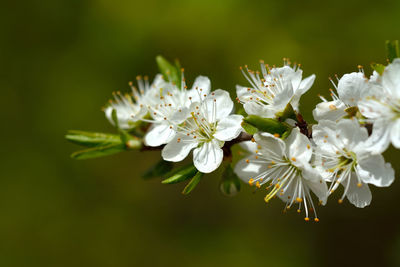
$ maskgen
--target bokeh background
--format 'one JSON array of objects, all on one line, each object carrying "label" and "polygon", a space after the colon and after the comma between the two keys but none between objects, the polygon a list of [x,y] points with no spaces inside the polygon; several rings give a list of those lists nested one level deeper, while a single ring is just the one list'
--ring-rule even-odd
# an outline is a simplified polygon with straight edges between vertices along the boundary
[{"label": "bokeh background", "polygon": [[[283,203],[277,200],[265,205],[262,192],[254,194],[245,184],[239,196],[228,198],[221,195],[218,189],[220,174],[208,175],[189,197],[180,193],[184,185],[161,185],[159,179],[145,181],[139,176],[160,157],[158,152],[132,152],[88,161],[73,161],[68,155],[79,148],[63,139],[67,129],[113,132],[100,109],[116,90],[129,91],[128,82],[140,74],[154,76],[157,72],[154,56],[161,54],[170,59],[179,58],[186,71],[188,82],[200,74],[210,76],[213,88],[229,89],[233,98],[236,83],[247,84],[237,67],[244,64],[257,68],[259,58],[271,64],[281,64],[283,56],[302,63],[305,75],[318,74],[314,86],[303,98],[301,109],[308,120],[312,121],[311,110],[318,100],[317,93],[328,95],[328,76],[356,71],[358,63],[364,66],[366,73],[370,73],[369,63],[385,61],[384,40],[400,38],[400,0],[365,1],[276,1],[202,0],[170,1],[43,0],[39,1],[5,1],[0,10],[0,85],[2,96],[0,207],[0,266],[268,266],[400,266],[400,207],[397,201],[400,193],[400,185],[398,180],[389,188],[373,188],[372,206],[359,210],[346,202],[339,206],[336,198],[330,199],[329,206],[318,208],[320,223],[305,223],[303,217],[294,212],[282,215]],[[384,155],[400,175],[399,158],[400,152],[392,148]]]}]

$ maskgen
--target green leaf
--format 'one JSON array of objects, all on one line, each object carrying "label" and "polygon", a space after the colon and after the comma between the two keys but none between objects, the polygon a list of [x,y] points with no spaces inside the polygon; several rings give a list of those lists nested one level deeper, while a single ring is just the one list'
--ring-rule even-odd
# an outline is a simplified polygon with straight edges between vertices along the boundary
[{"label": "green leaf", "polygon": [[227,165],[222,175],[222,178],[220,184],[220,190],[224,195],[229,196],[233,196],[237,194],[240,190],[241,185],[238,177],[234,172],[231,166],[231,164]]},{"label": "green leaf", "polygon": [[169,62],[163,57],[160,55],[156,57],[156,61],[158,65],[159,69],[163,76],[166,81],[171,82],[177,85],[178,88],[181,88],[181,69],[176,66],[175,66]]},{"label": "green leaf", "polygon": [[385,67],[384,65],[376,63],[372,63],[371,66],[372,69],[376,71],[379,75],[382,75],[384,71]]},{"label": "green leaf", "polygon": [[145,172],[143,173],[142,177],[145,179],[160,177],[164,174],[169,172],[172,170],[173,166],[172,162],[166,161],[165,161],[162,159],[161,159],[154,165]]},{"label": "green leaf", "polygon": [[258,128],[257,128],[250,124],[245,122],[244,120],[241,124],[242,128],[249,134],[253,135],[258,132]]},{"label": "green leaf", "polygon": [[391,62],[393,61],[393,59],[398,58],[400,57],[399,42],[398,40],[390,41],[389,40],[387,41],[386,42],[387,57],[390,63]]},{"label": "green leaf", "polygon": [[87,159],[96,158],[110,155],[118,153],[126,150],[126,148],[124,144],[120,143],[121,144],[111,144],[100,146],[98,146],[79,151],[73,153],[71,156],[74,159],[80,160]]},{"label": "green leaf", "polygon": [[190,165],[183,166],[179,168],[172,170],[170,173],[166,174],[166,177],[168,177],[161,182],[164,184],[173,184],[181,182],[193,177],[196,174],[197,170],[194,166],[193,164],[188,164]]},{"label": "green leaf", "polygon": [[241,115],[245,117],[248,115],[243,107],[242,107],[238,109],[237,114],[240,115]]},{"label": "green leaf", "polygon": [[295,120],[297,120],[296,114],[291,104],[289,103],[288,103],[284,110],[275,114],[278,119],[283,122],[287,119],[289,118]]},{"label": "green leaf", "polygon": [[260,131],[267,132],[273,134],[278,134],[281,136],[287,131],[290,129],[290,126],[285,123],[279,122],[278,120],[270,118],[263,118],[259,116],[255,115],[250,115],[244,119],[244,122],[249,124],[255,127]]},{"label": "green leaf", "polygon": [[182,194],[187,195],[195,188],[200,181],[204,174],[200,172],[197,172],[193,178],[191,180],[186,186],[182,192]]},{"label": "green leaf", "polygon": [[117,144],[121,143],[120,137],[118,135],[112,134],[94,132],[90,132],[74,130],[70,130],[65,136],[66,139],[71,142],[80,145],[90,147],[99,146],[97,145],[113,144]]}]

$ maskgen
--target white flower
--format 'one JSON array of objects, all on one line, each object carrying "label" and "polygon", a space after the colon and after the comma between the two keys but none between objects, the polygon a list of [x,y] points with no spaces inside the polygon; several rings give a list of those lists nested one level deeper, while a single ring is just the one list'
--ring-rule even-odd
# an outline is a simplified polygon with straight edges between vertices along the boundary
[{"label": "white flower", "polygon": [[298,108],[299,102],[301,95],[308,91],[315,79],[315,75],[314,74],[302,80],[302,71],[298,64],[291,67],[289,63],[285,61],[285,66],[278,68],[275,67],[271,68],[267,65],[261,62],[261,69],[262,73],[251,71],[245,66],[247,74],[242,70],[244,76],[250,83],[251,87],[244,87],[237,85],[237,91],[238,101],[244,105],[244,109],[248,114],[257,115],[264,117],[271,118],[275,117],[276,113],[284,110],[288,103],[290,103],[296,111]]},{"label": "white flower", "polygon": [[344,187],[344,192],[338,203],[341,203],[346,195],[351,203],[360,208],[364,207],[370,204],[372,198],[370,190],[367,184],[372,184],[379,187],[385,187],[390,185],[394,179],[394,171],[389,163],[385,163],[384,159],[382,155],[372,155],[368,150],[368,144],[365,142],[369,136],[365,127],[361,127],[356,119],[345,119],[336,123],[332,121],[324,120],[320,121],[318,125],[313,125],[313,139],[316,144],[315,158],[315,163],[321,171],[322,175],[327,181],[331,181],[330,189],[330,193],[336,190],[340,182]]},{"label": "white flower", "polygon": [[119,92],[113,94],[114,96],[114,101],[110,100],[109,104],[104,111],[107,119],[114,125],[114,122],[112,118],[112,110],[116,109],[119,127],[122,129],[129,129],[133,127],[135,122],[142,119],[148,112],[147,107],[151,100],[149,96],[151,91],[162,87],[165,83],[160,74],[155,77],[154,81],[151,86],[146,75],[143,80],[139,75],[137,78],[138,86],[138,90],[130,81],[129,85],[131,86],[132,94],[127,94],[123,95]]},{"label": "white flower", "polygon": [[209,173],[218,168],[222,161],[223,157],[223,150],[221,149],[225,141],[229,141],[237,137],[240,133],[242,129],[241,124],[243,117],[240,115],[230,115],[233,108],[233,102],[230,97],[228,92],[219,89],[206,96],[205,98],[192,104],[190,110],[190,117],[180,125],[176,127],[177,131],[175,138],[168,143],[162,151],[162,156],[164,160],[176,162],[180,161],[187,157],[187,156],[193,148],[193,159],[195,167],[201,172],[205,173]]},{"label": "white flower", "polygon": [[173,139],[176,132],[177,126],[190,116],[189,107],[193,102],[197,102],[204,98],[210,91],[210,81],[207,77],[199,76],[196,79],[191,90],[187,90],[184,78],[182,78],[182,85],[180,89],[174,83],[165,83],[164,87],[152,91],[150,95],[152,101],[147,107],[153,120],[146,120],[152,124],[144,139],[146,145],[156,147],[167,143]]},{"label": "white flower", "polygon": [[310,190],[317,196],[322,204],[325,204],[327,196],[327,186],[325,182],[316,170],[309,163],[312,156],[312,149],[310,141],[305,135],[301,134],[298,128],[294,128],[288,138],[283,140],[268,133],[258,133],[254,135],[255,143],[249,142],[242,143],[245,148],[253,154],[239,161],[235,167],[235,171],[240,178],[251,185],[256,185],[259,189],[263,184],[268,184],[267,189],[272,188],[270,192],[266,195],[265,200],[267,202],[277,194],[286,204],[285,209],[286,209],[297,203],[299,213],[303,204],[306,215],[305,220],[309,221],[309,209],[314,210],[315,220],[318,221],[314,205],[311,197]]},{"label": "white flower", "polygon": [[369,149],[372,153],[380,153],[386,150],[390,143],[391,142],[396,148],[400,148],[400,59],[396,59],[386,67],[381,77],[378,77],[375,83],[375,88],[364,97],[358,104],[359,109],[363,116],[367,118],[366,122],[373,123],[373,131],[368,142],[370,146]]},{"label": "white flower", "polygon": [[331,90],[332,101],[327,101],[324,97],[320,96],[320,97],[323,102],[319,103],[313,111],[313,115],[315,120],[329,120],[336,121],[340,119],[347,114],[344,110],[350,107],[356,106],[358,102],[361,98],[363,94],[368,91],[370,86],[366,77],[365,79],[364,73],[360,71],[361,72],[355,72],[348,74],[343,75],[343,77],[338,80],[338,86],[331,80],[332,83],[336,90],[338,94],[337,96],[333,90]]}]

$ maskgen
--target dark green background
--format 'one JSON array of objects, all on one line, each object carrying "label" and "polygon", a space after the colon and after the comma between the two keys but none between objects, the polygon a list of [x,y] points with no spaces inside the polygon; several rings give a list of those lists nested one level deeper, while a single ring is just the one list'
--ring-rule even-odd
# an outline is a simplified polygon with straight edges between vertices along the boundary
[{"label": "dark green background", "polygon": [[[180,195],[183,185],[161,185],[159,180],[143,181],[139,175],[160,157],[158,152],[131,152],[94,160],[74,161],[68,155],[79,147],[66,142],[63,137],[68,129],[113,131],[100,109],[114,90],[129,91],[128,82],[140,74],[156,75],[157,69],[154,58],[158,54],[180,59],[190,82],[199,74],[210,76],[213,89],[222,88],[233,92],[236,84],[247,84],[237,67],[246,63],[256,69],[260,58],[271,64],[281,64],[283,56],[302,63],[305,75],[317,73],[316,83],[303,99],[301,108],[307,119],[312,119],[311,110],[318,101],[317,93],[328,95],[328,76],[355,71],[358,64],[366,66],[366,72],[370,74],[369,63],[385,61],[384,40],[400,38],[400,2],[395,0],[367,1],[198,1],[177,1],[36,0],[3,2],[0,11],[0,85],[2,96],[0,207],[0,266],[350,266],[400,266],[399,196],[400,186],[398,180],[389,188],[374,188],[372,206],[359,210],[346,202],[340,206],[335,195],[326,206],[318,209],[321,220],[318,224],[304,222],[303,217],[292,212],[282,215],[283,203],[277,200],[265,205],[262,192],[254,194],[247,186],[236,198],[223,197],[218,190],[219,174],[208,175],[189,197]],[[398,159],[400,152],[391,149],[384,155],[400,174]]]}]

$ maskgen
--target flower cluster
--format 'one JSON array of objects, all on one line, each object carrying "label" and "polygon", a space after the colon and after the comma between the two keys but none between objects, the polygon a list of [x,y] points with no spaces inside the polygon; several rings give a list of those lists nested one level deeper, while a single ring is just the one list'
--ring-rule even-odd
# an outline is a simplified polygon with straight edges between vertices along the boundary
[{"label": "flower cluster", "polygon": [[[197,185],[204,173],[212,173],[221,166],[226,170],[222,173],[221,190],[228,195],[236,193],[240,188],[239,179],[256,188],[267,188],[265,203],[278,196],[285,204],[285,211],[294,206],[299,213],[304,211],[306,221],[312,220],[319,221],[315,205],[325,205],[341,184],[343,188],[338,197],[341,204],[345,198],[356,207],[362,208],[370,204],[372,197],[369,185],[380,187],[390,186],[394,180],[394,171],[390,163],[386,163],[382,155],[391,142],[395,148],[400,148],[400,58],[393,59],[387,66],[378,65],[370,77],[366,76],[361,66],[358,72],[346,74],[340,78],[336,75],[337,83],[331,79],[334,89],[330,89],[332,101],[320,96],[322,102],[316,105],[313,115],[317,123],[312,125],[306,122],[300,112],[299,105],[301,96],[311,88],[315,79],[315,74],[303,79],[303,72],[300,65],[292,64],[286,58],[282,67],[270,66],[261,61],[261,71],[254,71],[245,66],[241,70],[249,86],[236,86],[238,108],[237,114],[230,94],[223,89],[212,90],[209,78],[199,75],[191,87],[187,87],[183,69],[168,62],[162,58],[157,58],[161,71],[151,84],[147,77],[137,77],[137,88],[130,83],[132,93],[123,95],[117,92],[104,110],[106,117],[119,130],[119,135],[114,135],[73,131],[67,137],[70,141],[89,146],[87,150],[73,154],[74,158],[85,158],[96,157],[136,148],[143,150],[161,150],[162,160],[151,170],[150,175],[166,177],[163,183],[175,183],[191,179],[183,193],[188,193]],[[183,162],[192,152],[193,163],[173,170],[171,162]],[[237,144],[238,153],[232,153],[231,147]]]}]

